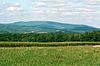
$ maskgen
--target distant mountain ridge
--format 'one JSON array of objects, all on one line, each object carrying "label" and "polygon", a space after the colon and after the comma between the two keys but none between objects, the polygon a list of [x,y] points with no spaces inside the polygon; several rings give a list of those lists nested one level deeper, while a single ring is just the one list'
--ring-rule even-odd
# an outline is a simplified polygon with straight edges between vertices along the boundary
[{"label": "distant mountain ridge", "polygon": [[2,33],[3,32],[18,33],[31,33],[31,32],[35,33],[33,32],[38,33],[49,33],[47,32],[58,33],[56,32],[60,33],[59,32],[63,33],[76,32],[80,32],[78,33],[83,32],[84,32],[96,30],[100,30],[99,29],[94,27],[85,25],[71,24],[62,23],[50,21],[30,21],[24,22],[20,21],[22,22],[18,22],[6,24],[0,24],[0,32]]}]

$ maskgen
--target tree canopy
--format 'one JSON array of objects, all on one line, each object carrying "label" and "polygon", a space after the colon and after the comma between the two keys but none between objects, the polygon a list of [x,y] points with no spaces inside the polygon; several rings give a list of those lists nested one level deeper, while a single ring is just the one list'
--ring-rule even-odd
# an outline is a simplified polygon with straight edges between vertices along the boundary
[{"label": "tree canopy", "polygon": [[22,34],[16,33],[17,34],[13,33],[8,33],[0,34],[0,41],[7,41],[22,42],[60,42],[75,41],[100,41],[100,31],[95,31],[91,32],[79,33],[65,33],[67,34],[63,33],[43,33],[39,34],[35,33],[25,33],[27,34],[21,33]]}]

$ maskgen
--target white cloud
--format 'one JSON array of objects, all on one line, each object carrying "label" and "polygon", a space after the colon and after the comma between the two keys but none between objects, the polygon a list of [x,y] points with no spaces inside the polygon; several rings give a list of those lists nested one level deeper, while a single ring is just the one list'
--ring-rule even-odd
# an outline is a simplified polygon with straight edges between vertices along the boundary
[{"label": "white cloud", "polygon": [[9,18],[12,17],[17,17],[15,16],[22,14],[20,13],[24,13],[24,8],[18,3],[7,3],[3,2],[5,3],[0,4],[0,15],[3,16],[9,16]]},{"label": "white cloud", "polygon": [[8,3],[4,2],[3,4],[0,4],[0,16],[3,16],[0,18],[4,19],[3,18],[4,15],[9,17],[9,20],[7,21],[12,20],[12,17],[13,19],[14,17],[13,22],[15,18],[15,20],[21,19],[19,20],[23,19],[21,20],[41,20],[39,19],[44,20],[54,20],[71,23],[76,23],[89,24],[91,25],[92,23],[90,22],[97,22],[95,23],[99,22],[98,25],[100,25],[100,24],[99,20],[100,22],[99,16],[100,18],[100,0],[33,0],[33,2],[32,2],[29,0],[33,6],[27,5],[27,2],[25,6],[24,0],[20,0],[22,1],[23,1],[23,2],[19,4],[20,3]]},{"label": "white cloud", "polygon": [[17,11],[24,10],[20,7],[10,6],[12,7],[8,7],[7,10],[10,11]]},{"label": "white cloud", "polygon": [[13,4],[9,5],[6,9],[9,11],[19,11],[23,10],[22,6],[18,3]]},{"label": "white cloud", "polygon": [[2,11],[4,12],[9,11],[19,11],[23,10],[23,7],[18,3],[4,3],[0,5],[1,12]]}]

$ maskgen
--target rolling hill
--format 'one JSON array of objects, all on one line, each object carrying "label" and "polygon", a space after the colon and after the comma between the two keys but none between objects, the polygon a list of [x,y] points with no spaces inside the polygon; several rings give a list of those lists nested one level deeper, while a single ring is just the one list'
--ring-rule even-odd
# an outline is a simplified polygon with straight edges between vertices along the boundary
[{"label": "rolling hill", "polygon": [[96,30],[100,30],[99,29],[94,27],[85,25],[71,24],[62,23],[50,21],[32,21],[24,22],[20,21],[20,22],[11,23],[7,24],[0,24],[0,33],[8,32],[13,33],[28,33],[32,32],[39,33],[45,33],[50,32],[57,33],[58,32],[63,33],[76,32],[80,32],[78,33],[83,32],[84,32]]}]

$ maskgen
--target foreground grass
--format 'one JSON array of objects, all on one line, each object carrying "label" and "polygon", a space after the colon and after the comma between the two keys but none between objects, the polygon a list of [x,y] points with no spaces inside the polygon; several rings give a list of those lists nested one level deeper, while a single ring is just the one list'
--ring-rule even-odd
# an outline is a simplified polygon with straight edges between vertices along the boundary
[{"label": "foreground grass", "polygon": [[69,46],[65,47],[23,47],[7,48],[0,48],[0,66],[100,66],[100,48],[89,46]]},{"label": "foreground grass", "polygon": [[31,47],[35,46],[40,47],[51,47],[64,46],[77,46],[90,45],[100,45],[100,42],[0,42],[0,47]]}]

